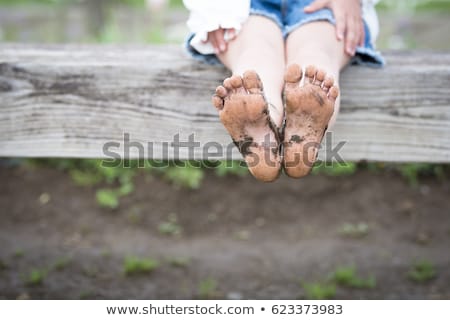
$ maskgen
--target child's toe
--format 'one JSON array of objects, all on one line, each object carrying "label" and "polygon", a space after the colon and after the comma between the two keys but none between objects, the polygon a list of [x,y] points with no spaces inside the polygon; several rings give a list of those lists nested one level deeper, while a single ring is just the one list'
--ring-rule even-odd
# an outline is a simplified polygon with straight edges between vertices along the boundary
[{"label": "child's toe", "polygon": [[243,84],[246,90],[247,89],[250,93],[254,94],[261,93],[263,89],[262,83],[258,75],[255,71],[251,70],[244,72],[243,79]]},{"label": "child's toe", "polygon": [[305,72],[305,76],[307,81],[309,81],[309,83],[313,83],[315,76],[317,72],[317,68],[315,66],[311,65],[310,65],[306,68]]},{"label": "child's toe", "polygon": [[334,86],[330,88],[328,95],[329,99],[332,99],[330,100],[335,101],[337,98],[339,94],[339,89],[335,86]]},{"label": "child's toe", "polygon": [[216,108],[220,111],[222,110],[224,106],[224,102],[222,98],[217,95],[214,95],[212,98],[212,102],[215,108]]},{"label": "child's toe", "polygon": [[220,97],[221,98],[225,98],[227,96],[227,92],[228,93],[226,88],[222,86],[218,86],[215,91],[216,95]]},{"label": "child's toe", "polygon": [[226,78],[223,82],[223,86],[229,91],[235,90],[234,89],[234,88],[231,81],[231,78]]},{"label": "child's toe", "polygon": [[230,78],[230,82],[231,86],[235,89],[237,89],[241,88],[243,84],[242,79],[240,76],[235,75]]},{"label": "child's toe", "polygon": [[314,84],[320,86],[321,86],[326,76],[326,72],[324,70],[320,69],[318,69],[315,75],[315,77]]},{"label": "child's toe", "polygon": [[284,79],[286,83],[286,84],[298,86],[302,78],[302,71],[301,67],[297,64],[292,64],[287,67]]},{"label": "child's toe", "polygon": [[328,75],[325,78],[324,82],[323,80],[323,88],[327,93],[332,86],[333,86],[334,82],[334,78],[332,76]]}]

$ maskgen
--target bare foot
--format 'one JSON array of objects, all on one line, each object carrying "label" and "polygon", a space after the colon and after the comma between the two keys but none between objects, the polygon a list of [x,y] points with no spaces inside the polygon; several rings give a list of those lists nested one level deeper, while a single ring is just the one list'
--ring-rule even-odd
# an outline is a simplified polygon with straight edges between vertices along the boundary
[{"label": "bare foot", "polygon": [[264,99],[262,84],[256,72],[252,71],[247,71],[242,78],[239,76],[233,76],[224,80],[223,86],[217,87],[216,93],[213,97],[213,104],[219,111],[221,121],[244,157],[250,171],[258,180],[269,182],[274,180],[278,177],[281,167],[281,162],[279,152],[280,143],[278,134],[278,130],[269,115],[268,102]]},{"label": "bare foot", "polygon": [[284,99],[286,114],[286,122],[283,145],[284,147],[284,158],[283,163],[286,174],[291,177],[298,178],[305,176],[310,172],[317,158],[318,150],[322,139],[327,129],[327,126],[334,110],[335,101],[339,93],[338,87],[334,86],[334,81],[332,77],[327,75],[323,70],[318,70],[315,66],[310,66],[306,68],[304,85],[300,86],[300,81],[302,78],[302,69],[296,64],[288,66],[285,77]]}]

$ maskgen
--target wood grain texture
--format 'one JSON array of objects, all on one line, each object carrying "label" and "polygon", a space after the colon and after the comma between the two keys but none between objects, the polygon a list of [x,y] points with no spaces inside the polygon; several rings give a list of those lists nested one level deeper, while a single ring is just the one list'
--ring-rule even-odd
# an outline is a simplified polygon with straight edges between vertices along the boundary
[{"label": "wood grain texture", "polygon": [[[227,74],[225,69],[201,64],[191,60],[177,46],[38,46],[2,44],[0,48],[0,156],[15,157],[54,157],[105,158],[103,146],[109,142],[119,142],[120,147],[111,146],[109,150],[124,156],[124,132],[130,135],[130,141],[141,143],[144,147],[144,158],[206,159],[203,146],[210,146],[209,152],[213,153],[217,144],[231,150],[208,158],[241,158],[218,119],[216,111],[211,105],[210,98],[215,88]],[[336,146],[342,141],[346,142],[339,153],[344,160],[353,161],[360,160],[450,162],[450,53],[414,52],[386,53],[388,65],[383,69],[372,69],[360,67],[350,67],[343,72],[341,81],[342,107],[337,123],[323,145]],[[193,133],[200,144],[190,155],[187,148],[180,148],[178,157],[170,144],[178,133],[183,142]],[[131,147],[127,157],[134,158],[139,156],[138,147]],[[169,144],[168,153],[163,152],[164,141]],[[153,154],[149,154],[148,142],[153,143]],[[322,151],[320,158],[330,157],[330,153]]]}]

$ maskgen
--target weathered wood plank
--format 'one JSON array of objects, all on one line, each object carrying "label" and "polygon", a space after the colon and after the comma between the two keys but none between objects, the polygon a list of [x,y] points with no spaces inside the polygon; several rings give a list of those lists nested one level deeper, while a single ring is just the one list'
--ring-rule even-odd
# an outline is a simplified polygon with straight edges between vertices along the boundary
[{"label": "weathered wood plank", "polygon": [[[34,46],[1,44],[0,49],[0,156],[31,157],[60,157],[101,158],[106,157],[102,149],[107,142],[121,142],[121,147],[109,149],[124,154],[123,133],[129,134],[130,140],[145,145],[153,141],[153,156],[145,153],[144,157],[159,158],[174,157],[171,146],[167,157],[162,148],[164,142],[170,143],[177,133],[184,142],[192,133],[200,144],[190,156],[186,147],[179,150],[179,158],[205,158],[202,148],[207,142],[228,146],[231,142],[209,101],[211,94],[227,73],[223,68],[203,65],[189,60],[178,46]],[[341,141],[347,141],[339,153],[343,159],[350,161],[361,160],[450,162],[450,53],[397,52],[386,54],[388,66],[381,70],[351,67],[342,74],[342,109],[332,136],[327,138],[328,143],[336,145]],[[129,157],[138,157],[137,148],[131,148]],[[240,158],[236,149],[230,147],[234,159]],[[322,151],[321,158],[331,155]],[[226,154],[215,158],[232,157]]]}]

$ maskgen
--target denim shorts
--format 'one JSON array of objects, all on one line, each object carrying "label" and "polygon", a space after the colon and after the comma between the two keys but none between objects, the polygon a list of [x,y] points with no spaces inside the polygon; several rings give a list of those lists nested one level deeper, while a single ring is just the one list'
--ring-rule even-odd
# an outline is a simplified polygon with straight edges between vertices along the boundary
[{"label": "denim shorts", "polygon": [[[322,9],[312,13],[305,13],[303,9],[315,0],[251,0],[250,15],[257,15],[267,17],[276,23],[280,28],[285,38],[293,31],[301,26],[310,22],[321,21],[327,21],[335,25],[335,20],[332,11],[328,9]],[[375,50],[369,29],[367,24],[364,20],[365,34],[365,41],[364,46],[358,46],[355,54],[350,63],[352,64],[363,65],[373,67],[381,67],[385,64],[385,60],[379,52]],[[205,55],[201,54],[189,45],[191,39],[193,38],[194,34],[190,34],[186,40],[185,47],[189,54],[197,60],[210,64],[221,64],[215,54],[209,54]]]}]

